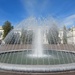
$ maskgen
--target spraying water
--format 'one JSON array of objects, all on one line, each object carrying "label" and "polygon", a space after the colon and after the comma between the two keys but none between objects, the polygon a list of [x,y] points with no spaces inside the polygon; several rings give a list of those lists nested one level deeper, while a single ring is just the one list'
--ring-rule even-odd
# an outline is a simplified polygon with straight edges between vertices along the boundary
[{"label": "spraying water", "polygon": [[[59,42],[58,38],[58,34],[57,31],[58,33],[57,29],[58,31],[56,24],[52,18],[52,20],[50,19],[45,19],[40,21],[34,18],[30,18],[28,19],[23,21],[19,24],[18,25],[18,26],[9,33],[4,40],[4,41],[3,45],[0,46],[0,50],[5,52],[0,52],[0,69],[5,70],[11,70],[21,72],[21,71],[24,72],[22,71],[29,72],[41,72],[43,73],[51,71],[54,72],[67,71],[74,70],[75,68],[75,58],[74,60],[75,56],[75,52],[74,52],[75,48],[71,45],[63,45],[65,44],[61,45],[62,44],[57,45],[58,41]],[[47,37],[49,45],[47,47],[47,43],[45,46],[46,46],[46,49],[44,49],[43,44],[45,43],[43,43],[46,39]],[[65,49],[72,49],[70,48],[74,49],[72,52],[70,50],[68,51]],[[48,25],[47,29],[46,26],[46,25]],[[44,27],[42,26],[43,24],[44,26]],[[44,35],[45,33],[45,37]],[[34,45],[31,45],[32,44]],[[63,50],[64,49],[66,50]]]},{"label": "spraying water", "polygon": [[42,40],[42,30],[39,26],[35,31],[34,36],[34,43],[33,44],[34,48],[34,52],[33,56],[36,56],[41,57],[43,55],[43,51]]},{"label": "spraying water", "polygon": [[[52,35],[52,39],[54,40],[54,37],[53,36],[56,36],[55,33],[53,35],[52,33],[56,31],[54,31],[56,27],[54,25],[57,23],[52,19],[37,19],[32,17],[30,18],[29,18],[25,20],[24,20],[19,24],[18,24],[16,28],[11,31],[5,39],[4,38],[5,43],[10,44],[15,44],[13,45],[17,44],[21,45],[19,44],[25,44],[26,45],[26,49],[29,49],[29,45],[26,44],[32,44],[32,50],[33,48],[32,54],[29,54],[29,56],[40,57],[44,57],[45,56],[43,50],[43,43],[45,39],[45,42],[47,37],[45,37],[44,36],[45,33],[45,36],[47,36],[46,31],[46,29],[47,31],[50,25],[50,28],[52,31],[53,32],[49,31],[51,32],[50,37]],[[15,48],[15,46],[12,47]]]}]

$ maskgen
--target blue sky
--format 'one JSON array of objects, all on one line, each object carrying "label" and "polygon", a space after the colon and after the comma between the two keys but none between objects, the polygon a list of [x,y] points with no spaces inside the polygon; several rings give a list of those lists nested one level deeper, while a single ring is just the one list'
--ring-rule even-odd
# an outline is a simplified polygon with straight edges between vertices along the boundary
[{"label": "blue sky", "polygon": [[15,25],[17,24],[24,19],[25,19],[31,16],[35,16],[36,18],[43,17],[51,16],[58,20],[58,21],[63,22],[63,24],[69,25],[73,25],[75,22],[75,0],[0,0],[0,25],[4,25],[2,24],[7,20],[11,22],[13,24],[11,25]]}]

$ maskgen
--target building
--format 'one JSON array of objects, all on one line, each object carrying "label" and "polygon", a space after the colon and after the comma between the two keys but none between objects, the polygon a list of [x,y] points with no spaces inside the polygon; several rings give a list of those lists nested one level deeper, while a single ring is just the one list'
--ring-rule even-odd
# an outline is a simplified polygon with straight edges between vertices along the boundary
[{"label": "building", "polygon": [[59,36],[58,34],[59,39],[59,43],[62,44],[63,44],[63,29],[60,29],[59,32]]},{"label": "building", "polygon": [[[41,33],[43,33],[43,38],[42,41],[43,39],[43,44],[48,44],[47,33],[48,33],[47,30],[45,30]],[[14,29],[14,33],[16,34],[20,34],[19,35],[21,38],[22,32],[22,30],[20,29]],[[29,29],[31,28],[27,29],[28,32],[32,33],[33,31],[33,29]],[[24,32],[23,32],[24,35],[26,33]],[[24,31],[25,31],[25,30],[24,29]]]},{"label": "building", "polygon": [[69,31],[68,29],[67,36],[67,43],[70,44],[75,44],[75,27],[72,27]]},{"label": "building", "polygon": [[[66,36],[67,42],[67,44],[75,44],[75,27],[73,27],[71,28],[66,30],[66,35],[67,37]],[[61,29],[60,28],[58,36],[59,38],[59,42],[57,43],[62,44],[64,44],[63,38],[64,40],[63,36],[64,38],[64,31],[65,30]],[[48,32],[47,28],[45,28],[43,34],[43,44],[48,44],[47,34]],[[0,26],[0,44],[3,38],[3,36],[4,30],[2,28],[2,26]],[[19,29],[15,29],[14,32],[15,34],[19,34],[21,37],[21,30]],[[28,30],[31,32],[31,29]],[[45,31],[45,29],[46,29],[46,30]]]},{"label": "building", "polygon": [[75,27],[73,27],[71,28],[66,30],[66,33],[65,33],[64,32],[63,29],[60,29],[59,32],[60,43],[63,44],[64,43],[63,40],[64,34],[65,34],[66,34],[67,38],[66,36],[67,42],[67,44],[75,44]]},{"label": "building", "polygon": [[43,44],[48,44],[47,33],[48,33],[46,29],[43,34]]}]

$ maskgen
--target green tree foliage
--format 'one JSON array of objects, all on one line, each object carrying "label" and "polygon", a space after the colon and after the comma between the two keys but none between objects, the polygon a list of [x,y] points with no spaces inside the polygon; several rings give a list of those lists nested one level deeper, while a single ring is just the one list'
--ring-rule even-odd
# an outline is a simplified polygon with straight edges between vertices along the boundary
[{"label": "green tree foliage", "polygon": [[57,44],[59,40],[58,35],[58,29],[57,25],[53,24],[54,25],[50,27],[49,30],[48,35],[47,33],[48,43],[51,44]]},{"label": "green tree foliage", "polygon": [[2,27],[4,31],[3,39],[4,38],[5,38],[8,33],[13,29],[13,26],[10,25],[12,24],[8,21],[6,21]]},{"label": "green tree foliage", "polygon": [[22,44],[26,43],[27,39],[27,30],[22,29],[21,36],[21,44]]},{"label": "green tree foliage", "polygon": [[63,44],[67,44],[67,30],[65,25],[63,28]]}]

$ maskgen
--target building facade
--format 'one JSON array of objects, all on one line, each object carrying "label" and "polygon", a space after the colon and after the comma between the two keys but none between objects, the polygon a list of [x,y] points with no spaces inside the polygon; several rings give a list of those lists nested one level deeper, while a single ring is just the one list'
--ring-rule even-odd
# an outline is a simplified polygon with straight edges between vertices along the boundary
[{"label": "building facade", "polygon": [[75,44],[75,27],[72,27],[69,31],[68,29],[67,36],[67,43],[70,44]]},{"label": "building facade", "polygon": [[63,44],[63,29],[60,29],[59,32],[59,36],[58,34],[59,39],[59,43],[62,44]]},{"label": "building facade", "polygon": [[[73,27],[71,28],[66,30],[66,35],[67,37],[66,36],[67,42],[67,44],[75,44],[75,27]],[[65,30],[61,29],[60,28],[58,36],[59,38],[59,42],[57,43],[62,44],[64,44],[63,38],[64,40],[63,36],[64,38],[64,31]],[[43,33],[43,44],[48,44],[48,41],[47,36],[48,30],[45,30]],[[2,26],[0,26],[0,44],[3,39],[4,29],[3,31]],[[18,33],[21,37],[21,31],[17,29],[18,30],[14,30],[14,33],[17,34]],[[30,29],[29,28],[29,30],[30,30]]]},{"label": "building facade", "polygon": [[63,40],[64,34],[65,34],[66,34],[67,38],[66,36],[67,42],[67,44],[75,44],[75,27],[73,27],[71,28],[66,30],[66,33],[65,33],[64,32],[63,29],[60,29],[59,32],[60,43],[63,44],[64,43]]}]

